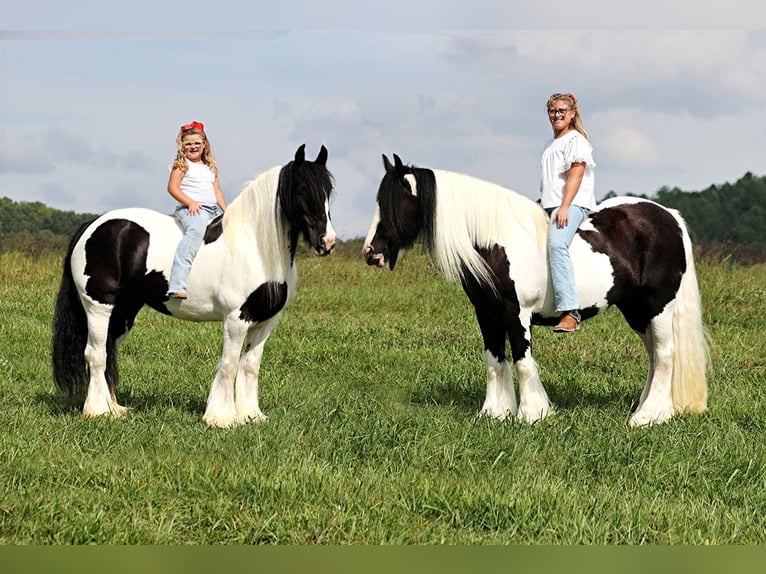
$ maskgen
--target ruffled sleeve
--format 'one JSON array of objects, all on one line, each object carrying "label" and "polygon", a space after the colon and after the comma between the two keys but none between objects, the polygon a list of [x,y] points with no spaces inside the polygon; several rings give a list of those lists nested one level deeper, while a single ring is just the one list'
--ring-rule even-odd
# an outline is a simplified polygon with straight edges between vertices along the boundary
[{"label": "ruffled sleeve", "polygon": [[578,132],[577,131],[567,144],[564,153],[564,163],[562,172],[568,171],[573,163],[585,162],[586,166],[586,171],[592,171],[596,166],[593,156],[593,150],[592,146],[588,140]]}]

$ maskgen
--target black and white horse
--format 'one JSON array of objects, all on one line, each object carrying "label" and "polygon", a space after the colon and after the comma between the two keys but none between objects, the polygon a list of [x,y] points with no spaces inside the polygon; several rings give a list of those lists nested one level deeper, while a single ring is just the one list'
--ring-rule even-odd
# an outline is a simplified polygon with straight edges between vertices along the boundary
[{"label": "black and white horse", "polygon": [[[378,189],[377,208],[363,249],[367,264],[394,269],[399,253],[420,241],[436,267],[450,280],[459,281],[474,307],[483,338],[486,354],[487,390],[481,413],[501,420],[512,414],[531,423],[551,414],[553,407],[542,384],[532,352],[532,325],[552,325],[558,320],[547,266],[546,239],[549,217],[536,203],[503,187],[462,174],[404,165],[396,154],[394,166],[384,154],[385,173]],[[631,328],[641,337],[648,354],[648,376],[637,408],[630,419],[631,427],[662,423],[676,414],[705,411],[707,404],[707,344],[701,317],[701,303],[690,238],[680,214],[650,201],[633,198],[615,198],[604,202],[584,221],[571,246],[583,321],[613,305],[619,308]],[[506,351],[507,339],[519,384],[518,404]]]},{"label": "black and white horse", "polygon": [[64,263],[63,275],[54,313],[52,343],[53,373],[56,384],[68,393],[71,401],[84,390],[83,416],[92,417],[109,414],[120,417],[126,410],[116,398],[118,345],[131,329],[137,314],[144,305],[177,318],[190,321],[220,321],[223,325],[222,355],[208,398],[203,420],[211,427],[225,427],[266,418],[259,406],[258,377],[265,344],[295,288],[297,277],[295,257],[298,240],[302,236],[318,256],[329,255],[336,241],[329,210],[334,180],[326,167],[327,151],[323,145],[315,161],[305,160],[305,146],[300,146],[291,162],[264,172],[247,184],[222,217],[210,222],[203,246],[198,251],[189,276],[187,300],[167,299],[168,279],[173,257],[182,233],[172,216],[141,208],[127,208],[108,212],[80,228],[72,239]]}]

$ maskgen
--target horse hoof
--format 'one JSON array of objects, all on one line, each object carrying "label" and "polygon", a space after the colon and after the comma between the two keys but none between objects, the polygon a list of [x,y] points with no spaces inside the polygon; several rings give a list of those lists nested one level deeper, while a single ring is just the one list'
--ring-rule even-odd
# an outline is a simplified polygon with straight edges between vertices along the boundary
[{"label": "horse hoof", "polygon": [[554,414],[553,407],[547,406],[537,409],[526,409],[520,408],[516,418],[522,421],[531,424],[533,424]]},{"label": "horse hoof", "polygon": [[656,415],[652,415],[641,413],[636,413],[631,418],[628,425],[632,428],[638,428],[652,426],[664,423],[672,417],[672,414],[660,413]]},{"label": "horse hoof", "polygon": [[127,407],[120,405],[114,405],[111,412],[112,416],[116,417],[117,418],[121,417],[127,414],[129,409]]},{"label": "horse hoof", "polygon": [[237,420],[232,418],[222,418],[210,416],[204,416],[203,419],[206,425],[210,428],[228,429],[239,424]]}]

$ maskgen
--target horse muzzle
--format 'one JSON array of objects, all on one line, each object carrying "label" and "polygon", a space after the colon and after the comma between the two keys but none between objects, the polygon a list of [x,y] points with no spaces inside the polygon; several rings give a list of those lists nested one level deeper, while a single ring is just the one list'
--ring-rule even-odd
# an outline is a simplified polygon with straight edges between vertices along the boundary
[{"label": "horse muzzle", "polygon": [[320,256],[326,256],[330,254],[335,246],[336,242],[335,236],[325,236],[320,237],[319,243],[313,250],[315,255]]},{"label": "horse muzzle", "polygon": [[381,268],[385,266],[386,262],[385,257],[383,253],[376,253],[371,245],[365,245],[363,252],[366,263],[371,266],[375,266]]}]

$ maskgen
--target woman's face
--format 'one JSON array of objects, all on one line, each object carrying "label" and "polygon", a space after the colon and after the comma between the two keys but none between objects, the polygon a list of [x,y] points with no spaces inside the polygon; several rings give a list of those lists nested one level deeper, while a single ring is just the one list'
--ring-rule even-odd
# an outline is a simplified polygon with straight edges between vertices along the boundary
[{"label": "woman's face", "polygon": [[182,144],[184,153],[187,160],[195,162],[200,161],[204,148],[205,144],[203,136],[195,133],[191,133],[182,137]]},{"label": "woman's face", "polygon": [[559,133],[568,128],[573,120],[575,112],[565,100],[554,100],[548,108],[548,117],[555,133]]}]

